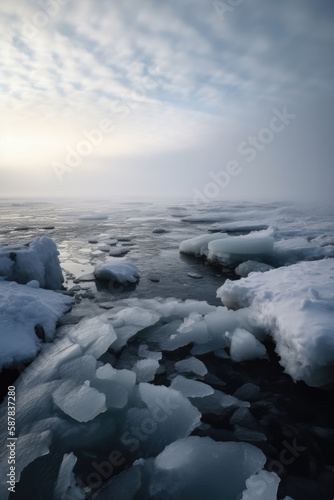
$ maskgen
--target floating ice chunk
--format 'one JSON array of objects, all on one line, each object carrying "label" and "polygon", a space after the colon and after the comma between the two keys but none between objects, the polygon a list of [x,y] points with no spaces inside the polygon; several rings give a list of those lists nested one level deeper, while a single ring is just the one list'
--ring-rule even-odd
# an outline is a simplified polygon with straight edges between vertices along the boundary
[{"label": "floating ice chunk", "polygon": [[97,359],[114,343],[117,337],[112,325],[104,315],[100,315],[92,318],[82,320],[68,332],[68,337],[74,342],[78,343],[82,348],[86,354],[91,354]]},{"label": "floating ice chunk", "polygon": [[138,352],[138,356],[141,357],[145,358],[154,359],[158,361],[162,359],[162,353],[160,352],[149,351],[147,345],[141,344],[139,347]]},{"label": "floating ice chunk", "polygon": [[211,500],[234,499],[238,498],[245,488],[245,483],[248,478],[258,472],[264,466],[266,458],[262,451],[255,447],[246,443],[216,442],[210,438],[202,438],[195,435],[175,442],[165,448],[165,450],[156,457],[152,475],[150,481],[149,491],[153,498],[162,498],[166,500],[181,500],[193,498],[200,500],[210,499]]},{"label": "floating ice chunk", "polygon": [[121,247],[115,247],[110,249],[109,250],[109,255],[114,257],[121,256],[125,255],[129,251],[127,248]]},{"label": "floating ice chunk", "polygon": [[203,278],[203,276],[193,272],[188,272],[187,275],[188,276],[195,279],[199,279]]},{"label": "floating ice chunk", "polygon": [[103,252],[108,252],[110,251],[110,247],[109,245],[104,243],[105,244],[102,244],[98,246],[98,250],[102,251]]},{"label": "floating ice chunk", "polygon": [[1,333],[0,340],[0,370],[4,367],[14,366],[22,362],[31,361],[41,348],[41,343],[35,332],[35,327],[39,326],[43,330],[46,341],[51,341],[55,333],[57,320],[69,309],[73,302],[72,298],[50,291],[37,288],[33,288],[4,281],[0,281],[0,329]]},{"label": "floating ice chunk", "polygon": [[334,346],[333,326],[334,318],[334,259],[325,259],[320,261],[304,262],[290,266],[272,270],[265,273],[255,273],[236,282],[227,281],[216,293],[228,307],[248,307],[253,317],[254,324],[271,334],[276,344],[276,350],[281,359],[280,362],[290,376],[295,380],[303,380],[310,386],[322,386],[333,382]]},{"label": "floating ice chunk", "polygon": [[136,374],[129,370],[116,370],[109,364],[105,364],[97,369],[96,373],[96,377],[92,382],[93,386],[106,395],[106,402],[108,407],[113,408],[123,408],[128,402],[129,397],[136,383]]},{"label": "floating ice chunk", "polygon": [[175,369],[180,372],[191,372],[197,375],[201,376],[205,376],[207,372],[207,368],[203,362],[194,357],[190,358],[189,358],[176,362],[175,365]]},{"label": "floating ice chunk", "polygon": [[237,274],[242,277],[247,277],[250,273],[255,272],[262,272],[262,273],[270,270],[274,268],[273,267],[267,264],[266,264],[259,262],[250,260],[242,263],[237,266],[235,270],[236,274]]},{"label": "floating ice chunk", "polygon": [[230,415],[233,411],[239,407],[248,407],[251,405],[247,402],[239,401],[234,397],[217,390],[214,390],[213,394],[199,398],[192,399],[192,404],[197,407],[202,414],[212,413],[217,415],[221,415],[225,416]]},{"label": "floating ice chunk", "polygon": [[139,307],[128,307],[130,308],[125,308],[109,316],[112,324],[114,327],[117,335],[117,339],[112,348],[117,351],[123,347],[131,337],[135,335],[140,331],[158,322],[160,318],[160,315],[153,311]]},{"label": "floating ice chunk", "polygon": [[253,475],[246,480],[246,484],[247,488],[243,493],[241,500],[276,500],[278,487],[280,480],[279,476],[273,472],[269,472],[265,470],[260,470],[257,474]]},{"label": "floating ice chunk", "polygon": [[238,362],[242,361],[251,360],[258,358],[262,359],[267,357],[266,352],[265,346],[258,341],[252,334],[245,330],[238,327],[231,335],[231,340],[230,355],[232,360]]},{"label": "floating ice chunk", "polygon": [[79,220],[105,220],[109,218],[110,217],[106,214],[97,212],[93,212],[91,213],[85,214],[78,217]]},{"label": "floating ice chunk", "polygon": [[60,375],[62,379],[70,379],[74,381],[78,384],[82,384],[87,380],[91,380],[95,376],[96,370],[96,358],[91,355],[85,355],[76,359],[75,359],[63,364],[60,368]]},{"label": "floating ice chunk", "polygon": [[163,350],[174,350],[185,345],[189,344],[191,342],[195,342],[200,344],[204,344],[209,341],[209,336],[206,324],[204,320],[203,316],[194,312],[189,315],[189,317],[185,318],[183,324],[181,324],[176,333],[172,334],[169,338],[160,343]]},{"label": "floating ice chunk", "polygon": [[233,415],[230,419],[230,424],[233,425],[237,424],[250,429],[254,429],[257,430],[258,426],[256,420],[249,410],[248,408],[238,408],[233,414]]},{"label": "floating ice chunk", "polygon": [[95,269],[94,274],[97,279],[106,280],[113,280],[120,283],[130,282],[131,283],[135,283],[139,278],[137,267],[132,263],[127,261],[117,262],[112,261],[105,264],[98,264]]},{"label": "floating ice chunk", "polygon": [[64,382],[53,394],[53,399],[55,403],[61,410],[72,418],[80,422],[87,422],[94,419],[99,414],[107,410],[106,403],[106,396],[98,391],[94,388],[92,388],[85,384],[77,387],[73,382]]},{"label": "floating ice chunk", "polygon": [[116,245],[118,242],[118,240],[113,238],[105,241],[102,242],[105,244],[112,246]]},{"label": "floating ice chunk", "polygon": [[69,488],[74,482],[73,469],[77,461],[77,458],[72,452],[68,454],[64,454],[63,459],[61,463],[53,496],[53,500],[65,500],[66,496],[65,496]]},{"label": "floating ice chunk", "polygon": [[157,234],[167,233],[169,231],[164,228],[160,227],[157,228],[155,228],[152,232],[152,233]]},{"label": "floating ice chunk", "polygon": [[262,231],[256,231],[244,236],[231,237],[215,241],[211,241],[208,245],[208,259],[212,261],[217,261],[222,264],[227,265],[244,262],[248,260],[253,256],[262,257],[271,256],[274,246],[273,230],[270,227],[268,230]]},{"label": "floating ice chunk", "polygon": [[152,359],[143,359],[137,361],[133,367],[133,371],[136,373],[138,382],[149,382],[154,380],[156,372],[159,368],[159,361]]},{"label": "floating ice chunk", "polygon": [[198,381],[190,380],[182,376],[176,376],[172,381],[171,388],[180,392],[186,397],[200,397],[207,396],[214,393],[214,390],[208,385]]},{"label": "floating ice chunk", "polygon": [[246,428],[236,424],[234,427],[234,432],[236,439],[241,440],[239,441],[258,442],[262,442],[267,440],[265,434],[255,430]]},{"label": "floating ice chunk", "polygon": [[37,280],[41,288],[54,289],[60,289],[64,280],[58,257],[59,253],[53,240],[45,236],[37,238],[32,242],[27,245],[15,245],[0,247],[0,275],[4,276],[10,281],[15,281],[21,284],[25,284],[32,280]]},{"label": "floating ice chunk", "polygon": [[227,234],[223,233],[217,233],[215,234],[209,234],[203,235],[186,240],[182,241],[180,245],[180,252],[188,254],[191,254],[196,256],[207,255],[208,251],[208,244],[213,241],[217,240],[221,240],[227,238]]},{"label": "floating ice chunk", "polygon": [[[141,433],[136,435],[140,440],[140,453],[142,457],[146,454],[155,455],[160,452],[169,444],[177,439],[189,435],[200,423],[201,413],[183,396],[179,392],[164,386],[157,386],[146,383],[139,383],[139,394],[141,398],[146,405],[147,409],[132,408],[128,411],[124,429],[125,430],[123,444],[131,435],[133,443],[133,433],[136,428]],[[145,438],[149,435],[149,439]]]},{"label": "floating ice chunk", "polygon": [[239,388],[237,390],[234,394],[234,398],[235,397],[242,400],[253,401],[260,399],[260,388],[254,384],[250,383],[246,383]]}]

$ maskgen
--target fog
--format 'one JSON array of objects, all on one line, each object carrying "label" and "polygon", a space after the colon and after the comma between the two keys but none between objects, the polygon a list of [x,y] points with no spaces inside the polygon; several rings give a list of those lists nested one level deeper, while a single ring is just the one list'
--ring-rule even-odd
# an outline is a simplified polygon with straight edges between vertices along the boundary
[{"label": "fog", "polygon": [[170,197],[208,201],[225,200],[292,201],[333,205],[334,173],[332,155],[332,133],[334,126],[333,71],[334,7],[331,1],[285,0],[278,2],[259,0],[253,2],[182,0],[165,2],[100,0],[31,2],[3,0],[0,7],[0,24],[2,33],[0,78],[1,94],[0,196],[26,198],[89,198]]}]

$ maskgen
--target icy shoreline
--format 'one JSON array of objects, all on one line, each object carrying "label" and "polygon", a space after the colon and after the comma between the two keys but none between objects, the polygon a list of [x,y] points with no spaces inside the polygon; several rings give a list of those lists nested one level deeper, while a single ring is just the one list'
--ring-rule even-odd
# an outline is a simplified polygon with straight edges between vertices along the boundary
[{"label": "icy shoreline", "polygon": [[[327,385],[331,373],[324,373],[323,366],[333,360],[330,338],[333,296],[333,259],[305,262],[273,270],[256,259],[265,253],[262,238],[271,238],[268,232],[241,240],[246,242],[245,253],[240,252],[239,235],[232,242],[214,247],[220,256],[234,253],[232,260],[234,268],[243,255],[240,271],[249,277],[236,281],[227,281],[217,292],[227,307],[210,305],[205,301],[170,299],[110,298],[109,302],[98,302],[85,285],[73,287],[72,295],[81,294],[82,302],[76,301],[71,315],[64,317],[54,342],[42,345],[35,332],[38,314],[45,313],[50,323],[42,325],[46,341],[54,336],[53,325],[62,314],[61,304],[70,308],[73,299],[67,295],[40,288],[36,276],[28,275],[31,282],[26,285],[0,281],[0,290],[15,290],[27,306],[22,312],[30,317],[30,337],[42,352],[21,375],[16,383],[18,400],[17,426],[21,457],[18,467],[17,499],[24,498],[26,488],[32,488],[34,498],[60,500],[67,497],[81,499],[88,495],[97,500],[114,497],[144,500],[176,499],[203,493],[199,498],[259,499],[260,486],[264,500],[282,498],[288,494],[296,500],[307,498],[307,481],[299,479],[297,491],[285,476],[285,464],[280,462],[282,442],[295,447],[311,461],[317,447],[323,447],[327,462],[327,437],[331,436],[331,411],[326,418],[313,414],[307,433],[299,429],[298,418],[290,417],[285,425],[285,411],[297,411],[297,407],[306,408],[316,389],[293,383],[280,369],[273,348],[272,337],[287,371],[295,379],[302,379],[311,385]],[[106,266],[101,256],[100,266],[90,280],[118,280],[125,284],[142,276],[142,267],[124,266],[125,260],[107,260]],[[298,255],[305,259],[329,255],[330,249],[304,252],[295,240],[293,256],[284,263],[291,263]],[[5,302],[7,313],[11,301],[13,316],[17,320],[17,305],[10,299]],[[326,393],[314,397],[325,409]],[[217,242],[232,239],[219,233],[212,239]],[[281,403],[292,393],[297,403]],[[39,482],[38,488],[32,484],[37,477],[48,478]],[[89,316],[80,319],[90,302]],[[208,237],[200,237],[205,252]],[[203,280],[195,280],[193,285],[201,288]],[[34,455],[30,457],[31,442],[35,444]],[[2,404],[0,412],[3,419],[5,408]],[[321,440],[321,436],[326,436],[326,446]],[[313,346],[311,339],[316,336],[317,340]],[[324,320],[319,331],[320,317]],[[279,425],[280,433],[272,428]],[[303,475],[308,477],[305,465]]]}]

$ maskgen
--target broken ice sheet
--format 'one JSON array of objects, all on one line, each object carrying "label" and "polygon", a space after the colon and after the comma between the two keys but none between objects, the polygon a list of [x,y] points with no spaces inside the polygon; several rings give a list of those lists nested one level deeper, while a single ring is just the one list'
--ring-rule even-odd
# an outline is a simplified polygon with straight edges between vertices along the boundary
[{"label": "broken ice sheet", "polygon": [[53,399],[55,403],[63,412],[79,422],[87,422],[95,418],[99,414],[107,410],[106,401],[106,396],[95,389],[85,384],[78,386],[72,382],[66,381],[53,394]]}]

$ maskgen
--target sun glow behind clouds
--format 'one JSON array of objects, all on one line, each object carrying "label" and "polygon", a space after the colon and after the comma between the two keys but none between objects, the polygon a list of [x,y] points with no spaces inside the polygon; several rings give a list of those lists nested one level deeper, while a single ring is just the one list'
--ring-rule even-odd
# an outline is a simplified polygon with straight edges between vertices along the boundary
[{"label": "sun glow behind clouds", "polygon": [[7,135],[2,135],[0,139],[0,158],[2,167],[14,168],[20,170],[24,170],[28,167],[34,167],[38,168],[43,166],[52,153],[57,143],[56,140],[49,138],[51,137],[32,135],[20,135],[15,136]]}]

